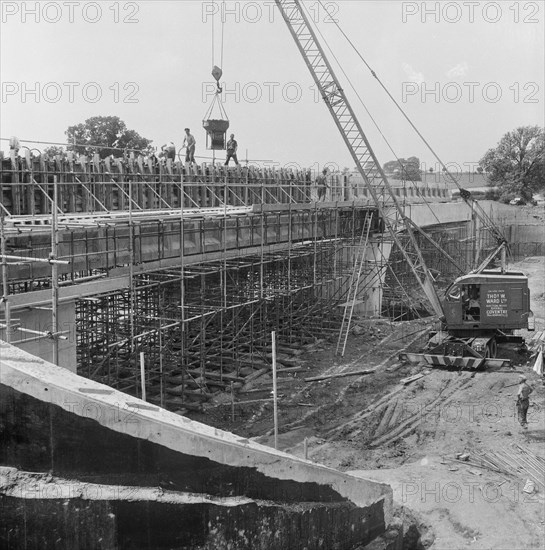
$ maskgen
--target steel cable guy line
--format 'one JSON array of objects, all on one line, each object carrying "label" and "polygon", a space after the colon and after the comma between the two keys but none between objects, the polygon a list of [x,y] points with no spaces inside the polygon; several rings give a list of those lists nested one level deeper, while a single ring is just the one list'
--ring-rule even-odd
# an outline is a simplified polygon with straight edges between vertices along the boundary
[{"label": "steel cable guy line", "polygon": [[[404,257],[415,274],[418,282],[437,315],[442,314],[442,306],[437,296],[432,279],[410,225],[404,224],[410,241],[405,248],[399,240],[399,224],[406,220],[406,216],[381,167],[339,81],[336,76],[307,14],[301,5],[300,0],[275,0],[275,1],[302,56],[343,139],[383,219],[391,238],[400,248]],[[391,201],[392,212],[386,211],[374,183],[379,181],[383,183],[382,194]]]},{"label": "steel cable guy line", "polygon": [[[373,116],[367,107],[357,90],[330,46],[327,40],[317,25],[315,25],[316,30],[322,39],[325,45],[341,71],[347,80],[350,86],[376,128],[390,151],[402,169],[404,168],[398,156]],[[421,197],[438,223],[440,223],[439,219],[424,196],[421,194],[415,181],[409,178],[410,182],[416,190],[419,197]],[[346,36],[337,23],[330,15],[330,17],[346,38]],[[303,8],[308,12],[308,10],[303,4]],[[366,64],[373,74],[373,72],[366,62]],[[352,45],[354,49],[356,48]]]},{"label": "steel cable guy line", "polygon": [[468,205],[475,208],[479,216],[484,223],[485,227],[496,239],[499,243],[506,244],[507,240],[499,228],[493,223],[491,219],[477,202],[471,198],[471,193],[463,189],[458,182],[447,168],[445,164],[396,100],[389,91],[352,42],[323,4],[322,0],[318,0],[323,8],[339,30],[363,62],[394,104],[398,109],[438,162],[447,176],[449,177],[454,184],[461,192],[461,196]]},{"label": "steel cable guy line", "polygon": [[376,80],[412,127],[436,159],[445,170],[449,177],[451,177],[456,186],[458,187],[458,183],[446,168],[446,167],[442,161],[431,146],[418,129],[393,96],[361,54],[354,44],[342,29],[338,23],[329,13],[323,4],[322,0],[318,0],[335,25],[369,70],[371,74]]}]

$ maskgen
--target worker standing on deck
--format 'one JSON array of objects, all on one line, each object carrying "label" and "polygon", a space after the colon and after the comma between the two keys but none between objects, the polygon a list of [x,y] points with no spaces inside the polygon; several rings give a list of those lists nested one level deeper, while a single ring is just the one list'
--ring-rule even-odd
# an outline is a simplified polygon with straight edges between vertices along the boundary
[{"label": "worker standing on deck", "polygon": [[185,161],[189,163],[195,163],[195,156],[196,141],[194,137],[190,132],[190,128],[185,128],[186,135],[184,139],[183,146],[187,147],[186,148],[186,157]]},{"label": "worker standing on deck", "polygon": [[527,429],[527,413],[529,406],[529,395],[533,391],[532,387],[527,384],[527,380],[525,376],[521,374],[520,379],[520,383],[518,389],[516,407],[517,405],[517,409],[518,419],[521,425],[525,429]]},{"label": "worker standing on deck", "polygon": [[173,142],[172,141],[168,144],[166,144],[161,147],[161,150],[165,158],[170,159],[174,161],[176,158],[176,148]]},{"label": "worker standing on deck", "polygon": [[238,167],[239,165],[237,156],[238,144],[235,138],[234,134],[231,134],[226,146],[227,151],[227,155],[226,159],[225,166],[228,166],[232,157]]},{"label": "worker standing on deck", "polygon": [[316,180],[317,189],[318,193],[318,202],[323,198],[325,202],[326,192],[327,188],[329,187],[327,183],[327,175],[328,171],[327,168],[324,168],[321,175]]}]

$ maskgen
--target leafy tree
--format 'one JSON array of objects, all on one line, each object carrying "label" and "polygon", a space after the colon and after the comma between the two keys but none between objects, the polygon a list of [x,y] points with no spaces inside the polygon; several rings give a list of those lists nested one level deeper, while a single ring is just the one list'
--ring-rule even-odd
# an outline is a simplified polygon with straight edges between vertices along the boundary
[{"label": "leafy tree", "polygon": [[63,155],[67,152],[65,150],[62,146],[52,145],[50,146],[45,148],[43,152],[45,156],[51,159],[58,155]]},{"label": "leafy tree", "polygon": [[545,189],[545,129],[538,126],[527,126],[518,128],[505,134],[501,139],[496,147],[488,151],[479,162],[480,167],[488,174],[488,186],[497,186],[500,193],[500,200],[506,202],[515,197],[520,197],[527,201],[531,201],[534,193]]},{"label": "leafy tree", "polygon": [[393,160],[388,162],[383,165],[383,169],[385,173],[390,174],[400,167],[399,163],[397,160]]},{"label": "leafy tree", "polygon": [[398,160],[389,161],[383,165],[383,170],[388,174],[392,174],[392,178],[397,180],[404,179],[414,181],[421,181],[420,166],[420,160],[416,157],[410,157],[407,159],[401,158]]},{"label": "leafy tree", "polygon": [[142,137],[134,130],[127,129],[126,124],[119,117],[113,116],[96,116],[88,119],[84,122],[70,127],[65,132],[70,142],[78,144],[72,147],[77,153],[91,154],[95,152],[99,152],[101,159],[111,155],[115,157],[122,157],[124,149],[132,149],[144,152],[148,152],[152,141]]},{"label": "leafy tree", "polygon": [[501,193],[499,189],[496,187],[490,187],[490,189],[487,189],[485,193],[485,197],[483,197],[487,200],[499,201],[501,197]]}]

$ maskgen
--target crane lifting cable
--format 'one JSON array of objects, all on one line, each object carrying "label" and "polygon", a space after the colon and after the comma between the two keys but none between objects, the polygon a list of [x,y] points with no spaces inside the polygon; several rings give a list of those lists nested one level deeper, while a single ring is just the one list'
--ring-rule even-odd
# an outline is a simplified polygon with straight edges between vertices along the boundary
[{"label": "crane lifting cable", "polygon": [[[212,16],[212,65],[213,63],[212,75],[216,82],[216,91],[212,102],[203,119],[203,127],[207,134],[207,149],[216,150],[226,150],[226,134],[230,124],[222,100],[222,88],[220,82],[223,75],[222,69],[215,64],[214,32],[214,16]],[[224,20],[222,14],[221,49],[221,64],[223,64],[224,38]],[[217,114],[214,114],[215,109]]]}]

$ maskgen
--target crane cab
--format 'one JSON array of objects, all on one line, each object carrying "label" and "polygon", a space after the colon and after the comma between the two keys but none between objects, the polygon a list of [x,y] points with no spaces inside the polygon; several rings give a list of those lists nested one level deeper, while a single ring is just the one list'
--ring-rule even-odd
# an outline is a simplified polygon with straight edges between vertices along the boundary
[{"label": "crane cab", "polygon": [[517,329],[533,329],[529,325],[533,319],[533,315],[530,309],[530,292],[528,286],[528,279],[523,273],[515,272],[484,271],[477,274],[471,274],[460,277],[448,288],[443,306],[448,332],[456,336],[466,336],[475,335],[480,331],[487,332],[499,330],[507,332]]}]

